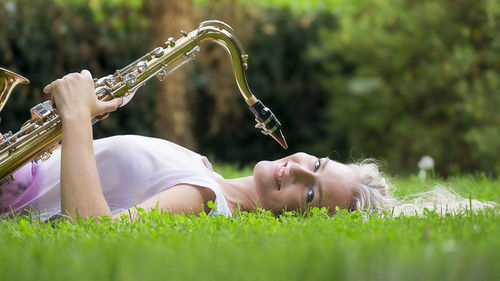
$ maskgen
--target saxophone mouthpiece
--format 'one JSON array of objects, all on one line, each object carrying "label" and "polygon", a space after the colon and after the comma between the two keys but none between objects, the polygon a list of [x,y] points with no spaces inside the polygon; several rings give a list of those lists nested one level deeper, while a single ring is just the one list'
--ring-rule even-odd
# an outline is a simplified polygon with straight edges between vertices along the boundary
[{"label": "saxophone mouthpiece", "polygon": [[281,130],[282,129],[278,129],[277,131],[271,134],[271,137],[277,141],[284,149],[287,149],[288,147],[286,140]]},{"label": "saxophone mouthpiece", "polygon": [[281,124],[277,119],[270,109],[265,106],[260,100],[257,100],[255,104],[249,106],[250,109],[255,116],[255,119],[257,123],[255,127],[262,130],[261,132],[265,135],[269,135],[276,141],[284,148],[287,149],[288,147],[287,143],[283,134],[280,128]]}]

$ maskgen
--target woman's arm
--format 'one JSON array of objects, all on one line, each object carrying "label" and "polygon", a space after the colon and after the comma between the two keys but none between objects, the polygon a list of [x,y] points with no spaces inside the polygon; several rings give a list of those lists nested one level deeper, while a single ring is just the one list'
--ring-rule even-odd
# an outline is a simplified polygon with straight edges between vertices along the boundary
[{"label": "woman's arm", "polygon": [[74,115],[76,116],[67,116],[63,121],[63,129],[61,155],[61,176],[60,180],[61,192],[61,213],[70,215],[71,218],[76,218],[77,215],[83,218],[90,217],[96,217],[102,215],[112,215],[104,197],[98,174],[93,150],[92,133],[90,118]]},{"label": "woman's arm", "polygon": [[79,216],[84,218],[104,215],[111,216],[110,210],[106,202],[102,191],[93,150],[93,140],[91,118],[98,115],[115,110],[119,104],[119,100],[104,102],[97,100],[94,91],[94,84],[90,72],[84,70],[80,73],[69,74],[64,77],[53,82],[44,88],[44,93],[50,93],[55,101],[62,120],[63,131],[62,136],[61,159],[61,213],[69,215],[73,220]]},{"label": "woman's arm", "polygon": [[135,207],[126,210],[112,216],[112,219],[117,219],[125,215],[128,219],[133,220],[137,218],[137,209],[140,208],[147,212],[156,208],[161,212],[170,212],[176,214],[180,213],[197,215],[202,212],[208,213],[210,209],[207,205],[208,200],[209,201],[215,202],[216,197],[214,192],[208,188],[193,185],[183,184],[179,184],[164,191],[148,199]]}]

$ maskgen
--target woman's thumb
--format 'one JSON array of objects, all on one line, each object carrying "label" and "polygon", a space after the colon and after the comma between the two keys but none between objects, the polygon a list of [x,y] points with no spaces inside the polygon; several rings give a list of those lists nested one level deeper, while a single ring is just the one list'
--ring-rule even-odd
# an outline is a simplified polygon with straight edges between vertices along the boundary
[{"label": "woman's thumb", "polygon": [[101,112],[105,113],[115,111],[121,103],[121,99],[120,98],[116,98],[108,101],[102,101],[100,102],[101,106]]}]

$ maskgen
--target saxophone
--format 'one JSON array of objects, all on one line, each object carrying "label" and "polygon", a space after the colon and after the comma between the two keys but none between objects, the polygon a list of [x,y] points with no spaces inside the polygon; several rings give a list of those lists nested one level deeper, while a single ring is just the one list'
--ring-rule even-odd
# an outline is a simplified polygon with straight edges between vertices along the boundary
[{"label": "saxophone", "polygon": [[[231,57],[233,73],[239,90],[254,116],[257,123],[255,127],[262,130],[263,134],[270,136],[286,149],[287,144],[281,130],[281,125],[270,109],[254,96],[248,86],[245,73],[248,67],[248,56],[245,52],[238,36],[230,26],[220,21],[212,20],[202,22],[189,33],[181,31],[182,37],[175,41],[172,36],[161,46],[156,48],[130,64],[110,75],[94,80],[96,97],[100,100],[106,101],[116,98],[123,98],[122,107],[134,96],[136,91],[150,79],[156,77],[161,81],[183,65],[194,59],[200,49],[199,44],[205,41],[213,41],[223,47]],[[60,142],[62,134],[62,124],[56,108],[52,106],[51,101],[47,100],[30,108],[31,118],[23,124],[18,132],[14,133],[10,132],[0,135],[0,189],[14,179],[12,175],[16,170],[30,161],[47,160],[51,153]],[[10,71],[0,68],[0,111],[2,110],[14,87],[22,83],[29,83],[28,79]],[[93,124],[108,115],[93,118]]]}]

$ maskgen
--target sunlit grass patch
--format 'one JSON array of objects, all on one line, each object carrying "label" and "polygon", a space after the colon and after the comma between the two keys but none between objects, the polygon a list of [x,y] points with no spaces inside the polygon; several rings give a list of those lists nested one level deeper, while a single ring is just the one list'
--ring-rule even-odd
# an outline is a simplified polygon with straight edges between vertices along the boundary
[{"label": "sunlit grass patch", "polygon": [[[393,217],[388,213],[369,213],[340,211],[333,217],[328,216],[325,209],[313,209],[306,213],[286,212],[278,216],[263,210],[253,213],[243,212],[233,217],[180,215],[156,212],[140,213],[139,218],[132,223],[125,219],[116,221],[103,220],[100,224],[86,219],[73,224],[65,221],[45,223],[21,216],[0,221],[0,280],[205,280],[496,280],[499,275],[500,221],[494,210],[443,216],[430,211],[419,217]],[[436,179],[402,178],[393,179],[393,183],[401,189],[398,193],[402,195],[427,189],[436,184],[455,187],[463,196],[470,194],[481,199],[498,201],[499,180],[476,177],[462,176],[445,181]],[[249,173],[225,168],[220,170],[226,176],[245,176]]]}]

